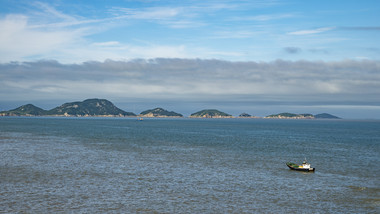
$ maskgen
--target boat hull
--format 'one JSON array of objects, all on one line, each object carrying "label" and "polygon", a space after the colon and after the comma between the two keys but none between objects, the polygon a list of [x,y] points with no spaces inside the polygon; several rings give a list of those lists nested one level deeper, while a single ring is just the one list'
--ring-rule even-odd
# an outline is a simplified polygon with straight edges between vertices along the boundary
[{"label": "boat hull", "polygon": [[315,168],[303,168],[291,166],[293,165],[288,163],[286,165],[291,169],[293,170],[307,172],[314,172],[315,170]]}]

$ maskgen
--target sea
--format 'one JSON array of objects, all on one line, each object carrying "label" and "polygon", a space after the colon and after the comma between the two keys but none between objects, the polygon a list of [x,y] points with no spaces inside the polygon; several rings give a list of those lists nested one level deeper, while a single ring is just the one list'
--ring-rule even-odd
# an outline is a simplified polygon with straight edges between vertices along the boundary
[{"label": "sea", "polygon": [[[0,213],[380,213],[380,120],[320,120],[236,119],[147,118],[141,121],[134,118],[0,117]],[[313,173],[290,170],[285,163],[290,161],[301,164],[305,158],[317,170]]]}]

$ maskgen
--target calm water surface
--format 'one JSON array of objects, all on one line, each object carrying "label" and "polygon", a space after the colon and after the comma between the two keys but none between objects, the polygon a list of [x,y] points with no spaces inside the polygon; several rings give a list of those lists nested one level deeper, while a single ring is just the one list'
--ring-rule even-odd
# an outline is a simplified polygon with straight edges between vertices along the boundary
[{"label": "calm water surface", "polygon": [[[215,119],[146,119],[142,121],[120,118],[40,118],[0,117],[0,213],[198,213],[380,213],[380,121],[316,120]],[[301,163],[305,156],[316,170],[315,174],[290,171],[284,163],[291,161]]]}]

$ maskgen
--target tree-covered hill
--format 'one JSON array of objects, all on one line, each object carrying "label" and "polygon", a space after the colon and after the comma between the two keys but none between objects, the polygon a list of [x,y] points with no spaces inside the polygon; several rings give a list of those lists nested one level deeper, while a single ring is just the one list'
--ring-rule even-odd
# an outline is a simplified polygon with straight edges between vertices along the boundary
[{"label": "tree-covered hill", "polygon": [[162,108],[154,108],[156,109],[152,109],[141,112],[139,116],[144,117],[183,117],[183,115],[175,112],[173,111],[168,111]]},{"label": "tree-covered hill", "polygon": [[39,116],[46,115],[47,111],[35,106],[32,104],[29,104],[18,107],[18,108],[7,111],[4,111],[0,112],[0,115],[3,116]]},{"label": "tree-covered hill", "polygon": [[232,118],[232,115],[225,113],[215,109],[205,109],[192,114],[191,115],[190,117],[193,118]]},{"label": "tree-covered hill", "polygon": [[48,115],[55,115],[76,116],[137,116],[133,113],[124,111],[118,108],[111,102],[105,99],[88,99],[81,102],[74,102],[66,103],[60,106],[48,111]]},{"label": "tree-covered hill", "polygon": [[325,113],[321,114],[314,115],[310,114],[303,114],[285,113],[281,113],[279,114],[274,114],[266,116],[265,118],[271,118],[288,119],[340,119],[340,118],[330,114]]},{"label": "tree-covered hill", "polygon": [[320,119],[342,119],[338,117],[327,113],[322,113],[320,114],[315,115],[315,118]]}]

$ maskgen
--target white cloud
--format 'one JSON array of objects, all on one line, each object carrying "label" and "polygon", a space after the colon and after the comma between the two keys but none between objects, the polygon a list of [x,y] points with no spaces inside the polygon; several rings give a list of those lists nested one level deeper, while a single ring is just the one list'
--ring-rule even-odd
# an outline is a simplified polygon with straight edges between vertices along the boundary
[{"label": "white cloud", "polygon": [[306,35],[322,33],[328,31],[330,31],[336,29],[336,27],[324,27],[326,28],[321,28],[310,30],[303,30],[291,32],[287,33],[290,35]]},{"label": "white cloud", "polygon": [[159,20],[171,18],[178,16],[181,12],[182,8],[166,7],[151,7],[149,8],[141,9],[121,8],[115,8],[113,9],[122,13],[122,14],[118,16],[124,18],[137,19],[158,20]]},{"label": "white cloud", "polygon": [[134,8],[127,8],[113,7],[112,11],[116,19],[135,21],[144,21],[151,22],[171,28],[179,29],[180,28],[192,28],[201,27],[207,25],[206,23],[197,19],[199,11],[199,7],[149,7],[136,9]]},{"label": "white cloud", "polygon": [[100,46],[107,47],[112,46],[110,47],[119,46],[120,44],[120,42],[116,41],[110,41],[106,42],[100,42],[94,43],[91,45]]},{"label": "white cloud", "polygon": [[282,19],[293,18],[297,16],[297,15],[289,13],[287,14],[268,14],[262,15],[237,17],[233,18],[233,20],[238,21],[266,21]]},{"label": "white cloud", "polygon": [[73,44],[73,41],[79,41],[83,35],[83,31],[81,29],[52,31],[31,29],[29,26],[27,17],[19,15],[8,15],[2,20],[0,20],[0,41],[0,54],[2,57],[2,61],[20,60],[37,55],[46,55],[61,48],[65,49],[65,46]]}]

